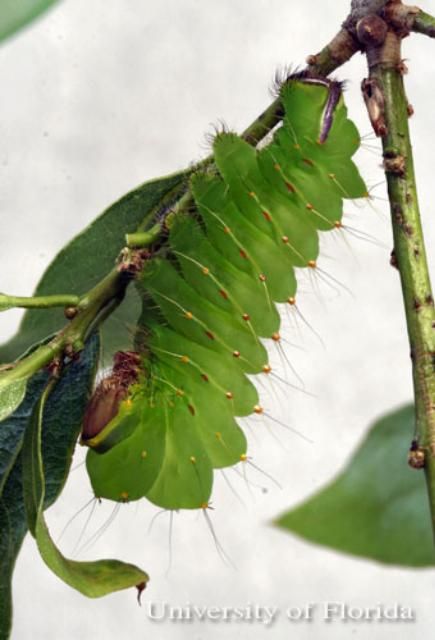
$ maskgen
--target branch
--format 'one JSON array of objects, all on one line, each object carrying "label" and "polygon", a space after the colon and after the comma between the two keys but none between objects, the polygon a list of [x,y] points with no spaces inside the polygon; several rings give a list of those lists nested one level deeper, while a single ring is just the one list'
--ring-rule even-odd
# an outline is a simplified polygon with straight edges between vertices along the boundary
[{"label": "branch", "polygon": [[411,30],[415,32],[423,34],[433,38],[435,37],[435,17],[432,16],[420,10],[414,16],[411,26]]},{"label": "branch", "polygon": [[87,338],[100,322],[108,316],[121,302],[131,276],[123,268],[117,267],[81,299],[80,305],[81,309],[74,319],[49,342],[39,347],[28,356],[19,361],[14,367],[0,375],[0,389],[15,380],[25,379],[64,354],[71,357],[82,349]]},{"label": "branch", "polygon": [[408,122],[409,113],[401,69],[401,33],[397,33],[394,25],[388,25],[388,32],[382,45],[378,43],[366,47],[371,78],[363,82],[363,89],[375,133],[382,138],[384,161],[390,204],[394,241],[394,264],[399,269],[413,369],[416,421],[416,431],[419,442],[426,452],[426,476],[432,515],[433,530],[435,534],[435,380],[434,369],[435,347],[435,312],[419,208],[411,143]]}]

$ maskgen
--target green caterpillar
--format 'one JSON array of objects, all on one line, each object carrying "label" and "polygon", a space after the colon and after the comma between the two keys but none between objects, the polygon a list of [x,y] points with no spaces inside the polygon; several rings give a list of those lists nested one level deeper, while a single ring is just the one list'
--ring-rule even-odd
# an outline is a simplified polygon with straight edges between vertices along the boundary
[{"label": "green caterpillar", "polygon": [[219,133],[214,142],[215,167],[193,176],[190,186],[195,205],[194,212],[167,215],[168,242],[147,261],[136,283],[143,298],[143,312],[139,323],[144,340],[140,353],[121,354],[101,396],[116,408],[116,413],[99,433],[89,419],[82,440],[91,447],[87,456],[87,468],[95,495],[117,501],[136,500],[143,497],[166,509],[191,509],[207,507],[212,488],[213,470],[230,466],[247,459],[247,441],[235,418],[263,412],[256,389],[246,374],[270,375],[271,371],[262,337],[279,341],[280,316],[275,303],[294,303],[297,285],[295,268],[315,269],[319,250],[319,232],[341,228],[343,198],[367,197],[366,187],[351,159],[361,143],[357,129],[349,119],[338,84],[320,80],[292,78],[282,86],[281,98],[285,113],[283,125],[275,131],[272,143],[257,151],[233,133]]}]

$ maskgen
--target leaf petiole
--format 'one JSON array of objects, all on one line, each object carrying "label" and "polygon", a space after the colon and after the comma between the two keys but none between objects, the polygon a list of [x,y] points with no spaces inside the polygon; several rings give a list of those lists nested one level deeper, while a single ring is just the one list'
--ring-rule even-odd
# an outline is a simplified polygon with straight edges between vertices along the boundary
[{"label": "leaf petiole", "polygon": [[15,308],[37,308],[44,309],[56,307],[74,307],[78,305],[80,300],[79,296],[70,294],[66,294],[28,297],[17,296],[13,296],[2,293],[0,293],[0,312]]}]

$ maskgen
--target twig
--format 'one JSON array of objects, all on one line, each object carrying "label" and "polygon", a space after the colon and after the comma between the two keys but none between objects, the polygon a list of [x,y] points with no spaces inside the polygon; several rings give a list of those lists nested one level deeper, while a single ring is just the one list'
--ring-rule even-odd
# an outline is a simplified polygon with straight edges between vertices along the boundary
[{"label": "twig", "polygon": [[435,38],[435,17],[432,16],[420,10],[414,17],[411,27],[412,31],[426,35],[432,38]]},{"label": "twig", "polygon": [[78,305],[80,300],[79,296],[66,294],[64,295],[55,295],[41,296],[27,297],[13,296],[5,294],[0,294],[0,311],[7,310],[13,308],[38,308],[43,309],[57,307],[74,307]]},{"label": "twig", "polygon": [[[410,113],[402,76],[404,71],[401,56],[401,38],[406,35],[407,16],[416,15],[415,8],[404,6],[399,0],[391,3],[384,15],[386,27],[382,41],[365,43],[370,75],[369,80],[362,83],[374,130],[382,139],[385,172],[387,181],[394,240],[395,265],[399,268],[412,361],[417,435],[419,442],[427,452],[426,474],[432,517],[433,530],[435,534],[435,333],[435,312],[418,201],[408,120]],[[358,23],[357,31],[364,38],[364,33],[374,34],[373,24]],[[379,26],[380,16],[366,18]]]}]

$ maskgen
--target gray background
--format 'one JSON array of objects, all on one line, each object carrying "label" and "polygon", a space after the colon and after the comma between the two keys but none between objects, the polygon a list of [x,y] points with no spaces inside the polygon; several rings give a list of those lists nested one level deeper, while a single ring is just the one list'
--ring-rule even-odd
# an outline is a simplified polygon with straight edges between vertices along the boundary
[{"label": "gray background", "polygon": [[[3,221],[0,242],[2,265],[0,290],[28,295],[56,251],[109,203],[143,180],[179,169],[208,153],[205,135],[220,118],[237,131],[246,127],[270,101],[267,90],[276,68],[287,63],[302,65],[306,54],[315,52],[333,35],[347,11],[348,1],[331,2],[284,0],[161,0],[157,4],[140,0],[66,0],[35,25],[0,48],[1,99],[0,104],[0,203]],[[161,514],[148,534],[149,524],[157,509],[144,502],[121,507],[114,523],[81,558],[112,556],[134,561],[148,570],[152,579],[144,599],[212,606],[258,604],[281,607],[335,599],[365,606],[398,601],[417,610],[416,624],[302,624],[290,627],[284,616],[267,633],[272,638],[410,638],[430,631],[434,623],[435,575],[433,571],[405,571],[343,556],[290,537],[270,526],[271,519],[321,486],[342,467],[374,417],[411,399],[408,351],[397,274],[387,265],[391,243],[386,203],[376,198],[370,206],[347,205],[348,223],[371,234],[385,246],[325,236],[321,266],[353,290],[337,294],[320,283],[320,293],[307,278],[301,280],[300,309],[322,337],[324,346],[305,328],[285,319],[284,336],[304,349],[288,348],[292,361],[315,398],[281,388],[263,403],[314,440],[313,446],[277,426],[252,422],[248,430],[254,462],[281,482],[282,491],[249,466],[248,479],[270,490],[247,489],[245,481],[231,471],[228,476],[243,499],[243,506],[218,477],[211,516],[220,541],[238,569],[227,568],[218,555],[202,514],[182,513],[174,517],[171,566],[169,572],[169,515]],[[15,640],[91,638],[176,638],[259,637],[266,633],[260,624],[150,624],[131,591],[90,602],[51,576],[37,555],[33,541],[26,540],[15,574]],[[411,122],[428,248],[434,247],[433,202],[434,96],[431,64],[435,43],[419,35],[405,41],[405,55],[409,60],[408,93],[417,113]],[[92,497],[83,465],[73,472],[61,500],[48,513],[49,526],[56,537],[70,517]],[[359,96],[359,83],[365,72],[364,59],[358,56],[339,73],[349,79],[347,98],[350,113],[364,135],[371,130]],[[362,149],[358,159],[370,187],[382,180],[379,158],[369,149]],[[71,554],[87,516],[83,513],[69,528],[62,540],[62,550]],[[88,538],[112,512],[111,504],[96,508],[83,540]],[[14,332],[20,313],[10,312],[0,317],[0,334],[5,338]],[[435,13],[435,1],[425,1],[424,8]],[[372,192],[381,198],[386,195],[382,184]],[[84,451],[78,451],[76,465],[83,459]]]}]

